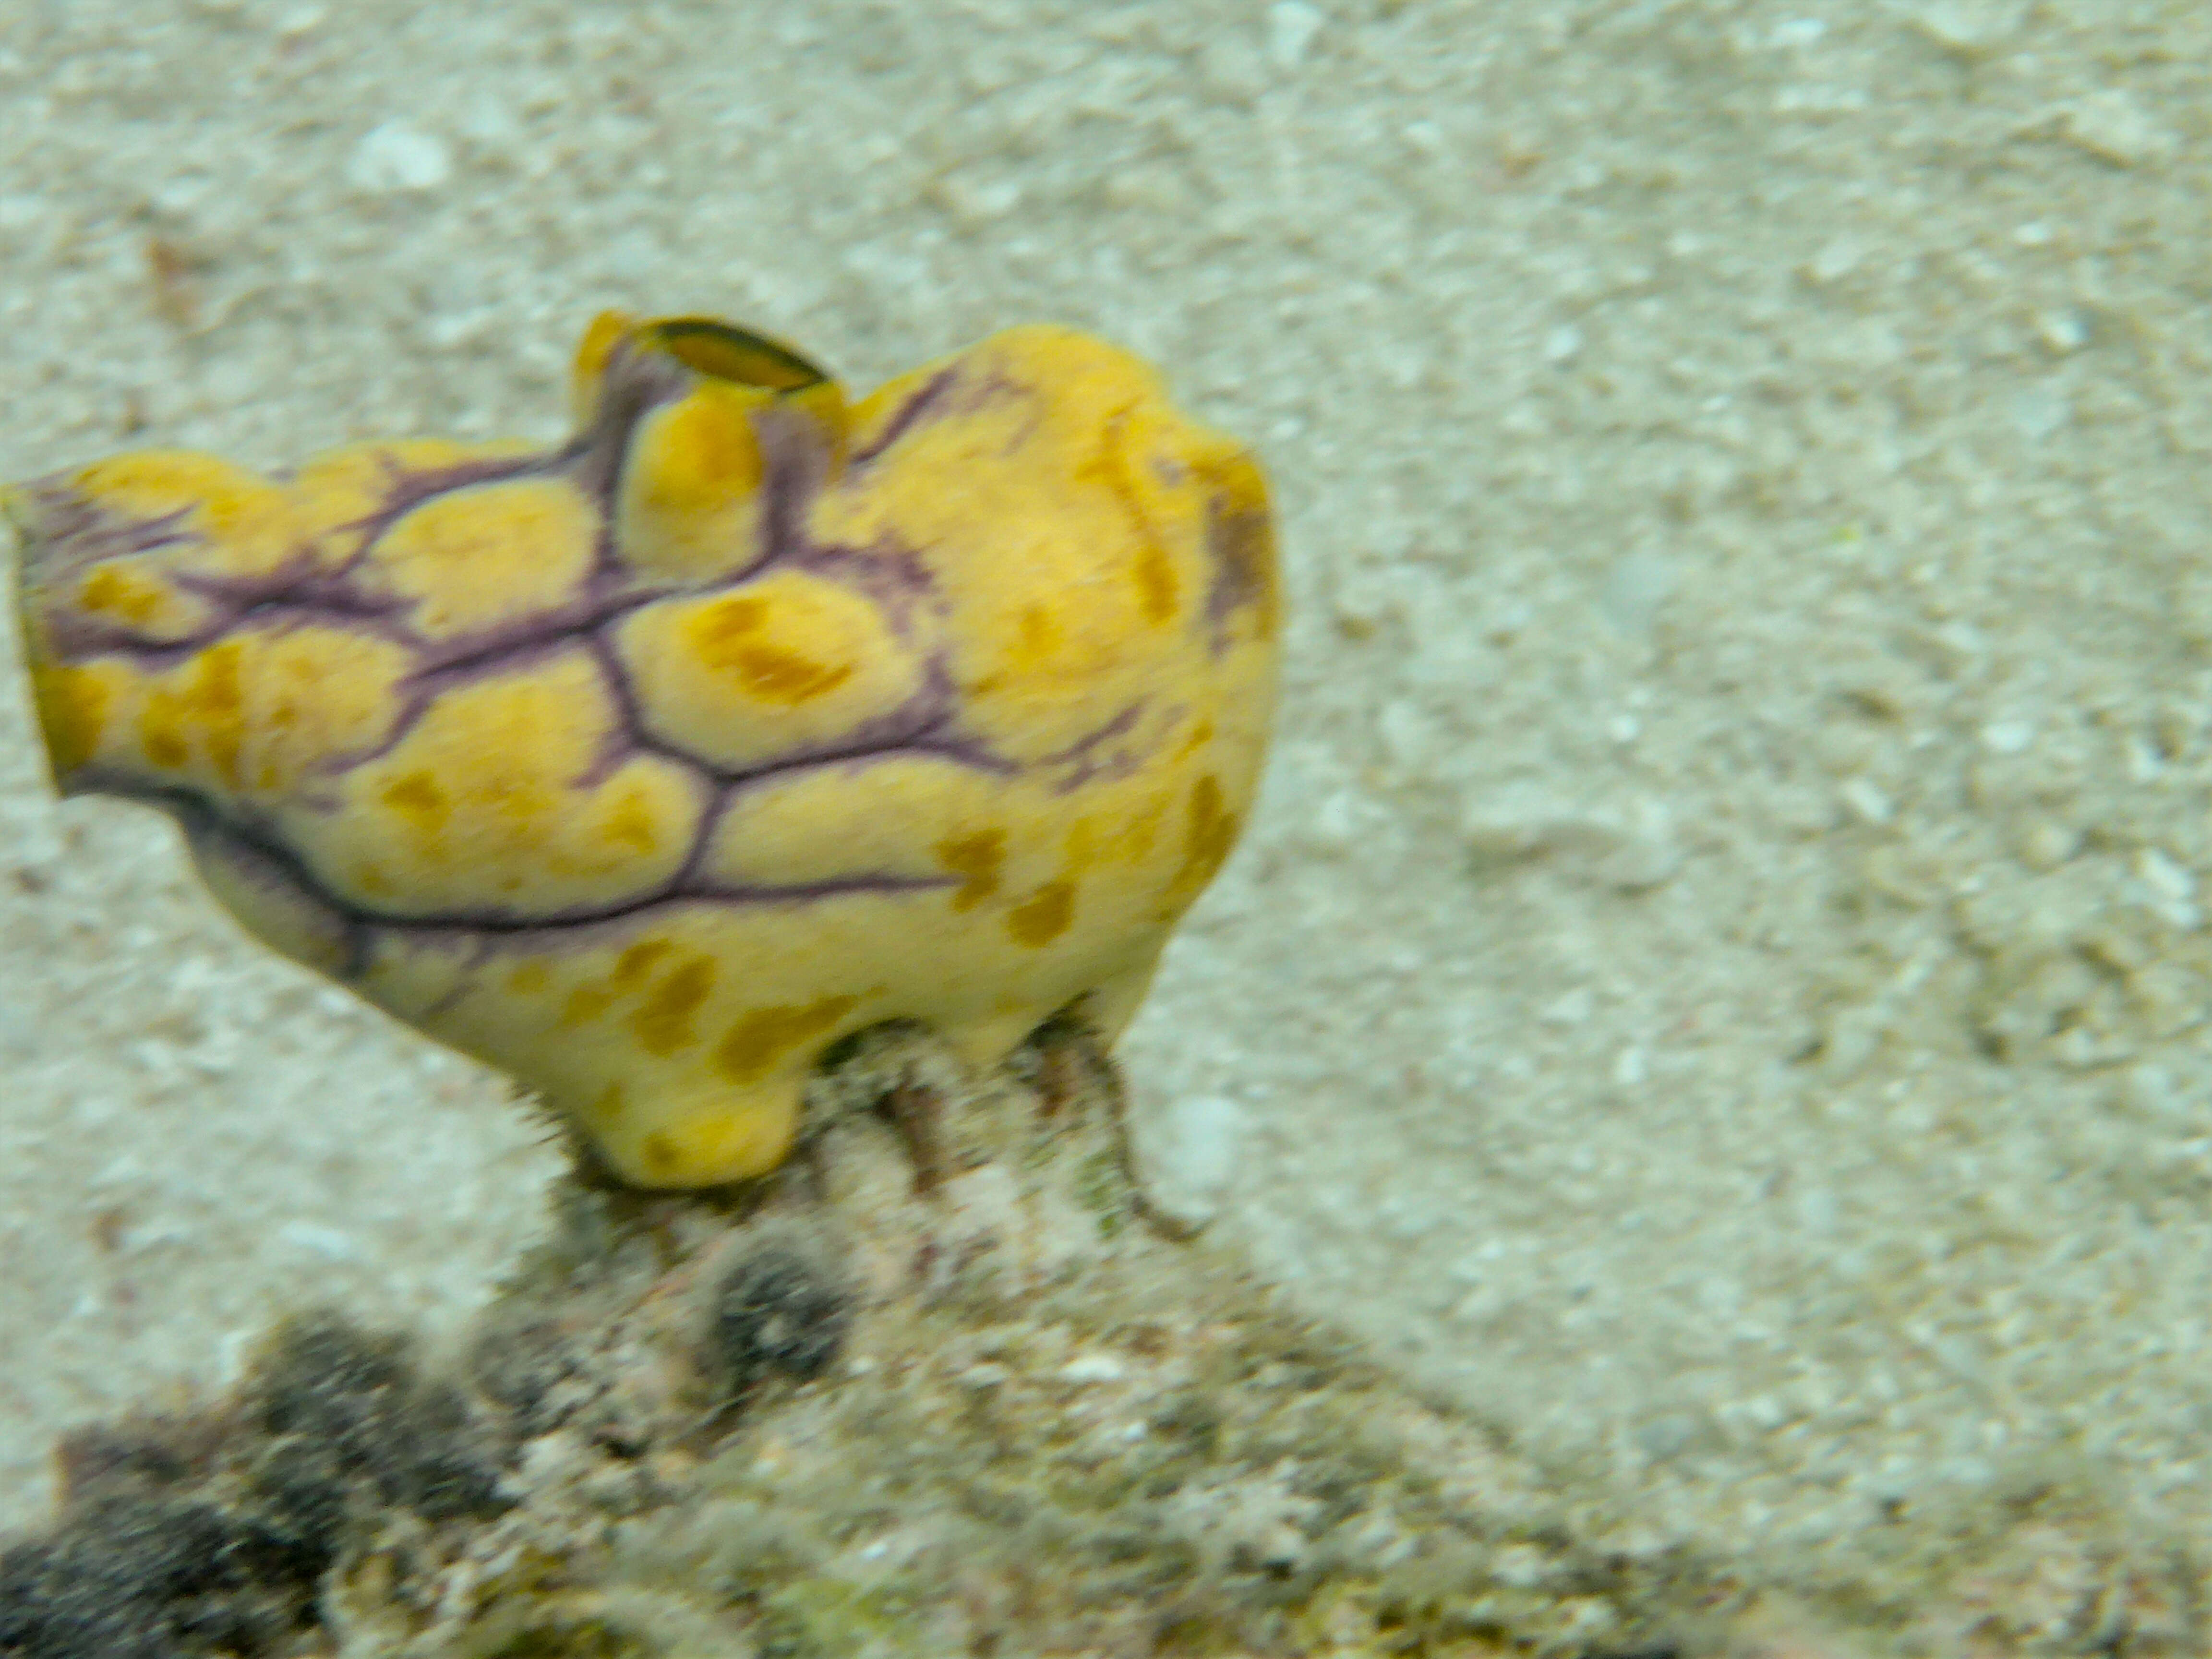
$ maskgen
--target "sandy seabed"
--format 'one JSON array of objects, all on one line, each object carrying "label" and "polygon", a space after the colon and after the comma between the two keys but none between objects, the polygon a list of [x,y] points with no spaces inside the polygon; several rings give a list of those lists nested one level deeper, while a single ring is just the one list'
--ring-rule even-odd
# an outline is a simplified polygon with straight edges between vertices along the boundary
[{"label": "sandy seabed", "polygon": [[[2094,1489],[2122,1531],[2212,1550],[2212,961],[2199,874],[2212,864],[2212,9],[2124,1],[1516,4],[1423,0],[423,5],[0,0],[1,473],[21,478],[131,445],[205,447],[265,466],[362,435],[556,436],[569,343],[599,307],[717,313],[790,337],[861,386],[1015,320],[1073,321],[1155,356],[1197,413],[1256,442],[1276,478],[1294,607],[1282,733],[1262,811],[1124,1049],[1159,1158],[1234,1170],[1218,1224],[1279,1282],[1656,1535],[1819,1561],[2042,1483]],[[312,1298],[450,1328],[537,1228],[550,1158],[499,1085],[248,944],[196,889],[167,825],[113,803],[51,800],[18,690],[0,716],[0,1521],[36,1513],[54,1431],[151,1394],[216,1382],[272,1312]]]}]

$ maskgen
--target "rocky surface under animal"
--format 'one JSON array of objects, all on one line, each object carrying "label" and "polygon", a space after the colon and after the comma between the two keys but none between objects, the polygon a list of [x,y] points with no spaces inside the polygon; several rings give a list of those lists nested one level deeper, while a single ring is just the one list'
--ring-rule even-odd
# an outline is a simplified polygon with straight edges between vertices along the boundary
[{"label": "rocky surface under animal", "polygon": [[970,1081],[941,1047],[910,1031],[865,1035],[817,1086],[800,1160],[742,1195],[668,1197],[563,1182],[552,1229],[455,1352],[428,1362],[415,1343],[321,1312],[280,1324],[227,1400],[74,1433],[60,1447],[64,1506],[50,1531],[0,1549],[0,1652],[28,1659],[344,1655],[363,1658],[702,1659],[926,1655],[1558,1655],[2197,1652],[2212,1631],[2197,1591],[2204,1569],[2180,1550],[2104,1557],[2094,1494],[2023,1486],[1935,1551],[1900,1546],[1878,1573],[1793,1582],[1759,1563],[1644,1541],[1474,1419],[1425,1402],[1334,1333],[1285,1308],[1225,1251],[1165,1237],[1128,1177],[1121,1079],[1086,1032],[1049,1030],[999,1077]]}]

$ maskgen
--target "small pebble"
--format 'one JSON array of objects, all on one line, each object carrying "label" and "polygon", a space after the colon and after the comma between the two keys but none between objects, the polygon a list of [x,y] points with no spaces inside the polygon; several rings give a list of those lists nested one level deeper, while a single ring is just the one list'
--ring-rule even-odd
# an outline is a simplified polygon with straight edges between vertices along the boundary
[{"label": "small pebble", "polygon": [[2201,921],[2201,914],[2195,902],[2196,882],[2192,872],[2156,848],[2145,848],[2137,854],[2134,869],[2150,908],[2176,927],[2192,930]]},{"label": "small pebble", "polygon": [[370,131],[357,144],[348,168],[348,179],[356,188],[375,194],[420,192],[435,189],[448,180],[453,168],[450,149],[441,139],[397,122],[386,122]]},{"label": "small pebble", "polygon": [[1592,993],[1587,987],[1578,987],[1562,994],[1539,1011],[1538,1018],[1545,1024],[1562,1028],[1579,1026],[1587,1024],[1595,1010],[1595,1000]]},{"label": "small pebble", "polygon": [[1080,1356],[1068,1362],[1060,1369],[1059,1376],[1067,1382],[1086,1386],[1121,1381],[1127,1375],[1127,1368],[1119,1361],[1109,1355],[1094,1353]]},{"label": "small pebble", "polygon": [[1866,824],[1879,827],[1891,823],[1895,815],[1895,804],[1887,793],[1870,780],[1862,776],[1850,779],[1841,786],[1839,792],[1844,805],[1854,816]]},{"label": "small pebble", "polygon": [[1279,69],[1290,70],[1300,64],[1326,21],[1323,13],[1304,0],[1279,0],[1268,9],[1268,41],[1270,56]]},{"label": "small pebble", "polygon": [[2027,388],[2012,398],[2008,412],[2016,428],[2027,439],[2036,441],[2047,437],[2069,423],[2072,415],[2071,403],[2059,390],[2045,385]]},{"label": "small pebble", "polygon": [[956,173],[941,182],[938,193],[945,207],[964,228],[975,229],[1006,217],[1020,204],[1024,191],[1018,182],[1010,178],[976,178]]},{"label": "small pebble", "polygon": [[1140,1140],[1140,1176],[1151,1206],[1170,1222],[1196,1232],[1215,1220],[1233,1188],[1245,1126],[1244,1112],[1236,1102],[1222,1096],[1203,1095],[1181,1098],[1153,1118]]},{"label": "small pebble", "polygon": [[2004,31],[2001,20],[1984,7],[1954,0],[1939,0],[1935,3],[1920,7],[1907,15],[1907,23],[1942,49],[1965,58],[1976,57],[1991,48]]},{"label": "small pebble", "polygon": [[2079,848],[2079,836],[2067,826],[2048,820],[2039,820],[2028,826],[2020,836],[2018,853],[2021,861],[2030,869],[2040,872],[2053,871],[2070,860]]},{"label": "small pebble", "polygon": [[2175,136],[2163,128],[2127,93],[2110,88],[2080,100],[2065,110],[2061,130],[2077,147],[2116,167],[2132,167],[2151,165],[2170,159],[2178,146]]},{"label": "small pebble", "polygon": [[1434,720],[1413,702],[1401,697],[1385,703],[1377,715],[1377,732],[1382,747],[1394,764],[1407,771],[1419,772],[1429,767],[1437,756],[1444,740]]},{"label": "small pebble", "polygon": [[2037,324],[2039,336],[2048,349],[2057,355],[2069,354],[2087,343],[2089,334],[2087,323],[2078,311],[2069,307],[2045,311],[2039,315]]},{"label": "small pebble", "polygon": [[1641,633],[1654,623],[1660,610],[1680,585],[1681,573],[1678,562],[1654,550],[1627,553],[1613,562],[1598,596],[1599,609],[1616,629],[1626,634]]},{"label": "small pebble", "polygon": [[1814,256],[1805,267],[1805,274],[1816,283],[1824,285],[1838,281],[1857,269],[1865,258],[1864,244],[1850,235],[1838,235],[1828,240]]},{"label": "small pebble", "polygon": [[343,1231],[297,1219],[285,1223],[277,1231],[283,1241],[303,1252],[335,1262],[360,1261],[364,1254],[357,1240]]}]

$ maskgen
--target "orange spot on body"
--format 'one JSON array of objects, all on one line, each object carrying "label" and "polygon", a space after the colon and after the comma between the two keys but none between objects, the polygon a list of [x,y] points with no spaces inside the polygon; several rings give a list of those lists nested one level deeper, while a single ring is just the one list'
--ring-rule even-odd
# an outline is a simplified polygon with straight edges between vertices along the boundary
[{"label": "orange spot on body", "polygon": [[205,653],[192,694],[194,706],[206,721],[206,742],[211,761],[220,776],[234,788],[239,781],[239,756],[244,736],[240,665],[244,648],[235,643],[214,647]]},{"label": "orange spot on body", "polygon": [[744,404],[719,388],[710,387],[696,392],[667,411],[650,433],[645,487],[656,504],[677,509],[749,493],[758,487],[762,475],[761,455]]},{"label": "orange spot on body", "polygon": [[700,956],[676,968],[631,1018],[631,1028],[641,1047],[651,1054],[665,1057],[690,1044],[693,1038],[692,1018],[710,992],[715,977],[715,964],[708,958]]},{"label": "orange spot on body", "polygon": [[1103,842],[1092,819],[1085,818],[1079,820],[1070,827],[1064,839],[1062,854],[1063,866],[1071,876],[1078,875],[1092,868],[1099,862],[1103,850]]},{"label": "orange spot on body", "polygon": [[948,838],[939,842],[933,850],[945,868],[963,878],[963,884],[951,896],[951,907],[957,912],[967,912],[997,892],[1005,854],[1006,833],[996,829]]},{"label": "orange spot on body", "polygon": [[559,1025],[564,1029],[574,1029],[594,1020],[603,1014],[614,1000],[613,994],[602,986],[580,986],[570,994],[559,1018]]},{"label": "orange spot on body", "polygon": [[586,1109],[587,1115],[599,1124],[605,1125],[621,1117],[627,1109],[626,1090],[619,1081],[608,1085]]},{"label": "orange spot on body", "polygon": [[[635,941],[623,951],[602,983],[580,985],[568,997],[558,1021],[562,1027],[572,1029],[598,1018],[619,999],[640,990],[647,981],[656,964],[677,948],[667,940],[650,939]],[[659,1033],[663,1029],[647,1018],[646,1029]],[[641,1030],[639,1040],[650,1048],[652,1045]],[[646,1018],[642,1011],[636,1018]]]},{"label": "orange spot on body", "polygon": [[514,966],[507,977],[507,988],[512,993],[520,995],[531,995],[544,989],[550,980],[550,970],[544,962],[527,961]]},{"label": "orange spot on body", "polygon": [[1145,860],[1157,842],[1160,826],[1169,810],[1171,798],[1164,795],[1149,797],[1142,805],[1130,808],[1122,819],[1112,844],[1124,860],[1133,864]]},{"label": "orange spot on body", "polygon": [[199,654],[191,676],[181,686],[153,691],[140,720],[142,740],[149,761],[164,769],[179,769],[188,762],[196,741],[221,779],[234,787],[239,781],[238,759],[244,735],[240,662],[243,648],[235,643],[216,645]]},{"label": "orange spot on body", "polygon": [[1073,923],[1077,890],[1073,882],[1062,878],[1046,883],[1030,896],[1008,911],[1006,926],[1009,935],[1017,943],[1032,948],[1040,948],[1062,935]]},{"label": "orange spot on body", "polygon": [[1140,549],[1133,568],[1142,609],[1148,620],[1156,624],[1168,622],[1174,616],[1177,589],[1172,564],[1164,547],[1148,536]]},{"label": "orange spot on body", "polygon": [[760,1009],[744,1015],[730,1027],[715,1054],[723,1073],[737,1082],[754,1081],[766,1073],[783,1054],[834,1029],[857,1005],[857,998],[844,995],[824,998],[805,1006],[779,1006]]},{"label": "orange spot on body", "polygon": [[607,842],[641,853],[652,853],[659,844],[659,826],[650,801],[641,789],[634,787],[610,808],[601,833]]},{"label": "orange spot on body", "polygon": [[274,505],[268,493],[260,487],[234,487],[210,489],[201,494],[194,526],[210,542],[218,544],[235,540],[249,531],[259,530],[271,515]]},{"label": "orange spot on body", "polygon": [[108,567],[94,570],[86,577],[78,593],[81,608],[93,613],[116,616],[131,623],[143,625],[157,616],[164,597],[160,589]]},{"label": "orange spot on body", "polygon": [[768,603],[757,598],[739,596],[727,599],[702,612],[690,626],[691,642],[698,658],[708,669],[736,681],[743,690],[759,700],[795,705],[824,695],[850,678],[854,670],[850,664],[823,664],[758,636],[769,617]]},{"label": "orange spot on body", "polygon": [[190,749],[176,722],[174,709],[166,702],[150,704],[141,720],[142,741],[148,757],[155,766],[168,769],[180,769],[189,757]]},{"label": "orange spot on body", "polygon": [[1199,779],[1193,787],[1189,800],[1184,861],[1174,884],[1178,890],[1193,892],[1203,887],[1218,872],[1234,845],[1240,825],[1237,815],[1226,811],[1218,779],[1210,773]]},{"label": "orange spot on body", "polygon": [[1012,680],[1048,673],[1061,645],[1061,629],[1055,616],[1042,605],[1025,605],[1013,621],[1014,637],[1006,649],[995,671],[974,681],[968,690],[975,697],[988,696]]},{"label": "orange spot on body", "polygon": [[1164,623],[1174,617],[1180,592],[1173,562],[1159,537],[1132,476],[1122,434],[1129,410],[1122,408],[1109,419],[1095,456],[1075,469],[1077,479],[1102,486],[1115,496],[1137,532],[1139,545],[1131,569],[1142,613],[1154,626]]},{"label": "orange spot on body", "polygon": [[1059,649],[1061,633],[1056,618],[1042,606],[1032,605],[1024,606],[1018,619],[1017,651],[1025,669],[1039,666]]},{"label": "orange spot on body", "polygon": [[420,832],[433,836],[441,830],[450,817],[453,803],[429,773],[418,771],[394,781],[380,793],[384,805],[409,819]]},{"label": "orange spot on body", "polygon": [[610,974],[608,983],[610,988],[619,993],[635,989],[644,981],[658,961],[675,948],[669,941],[658,939],[636,941],[626,948]]},{"label": "orange spot on body", "polygon": [[33,672],[33,698],[52,766],[58,778],[82,766],[95,754],[106,727],[111,700],[110,691],[96,677],[79,670],[37,668]]}]

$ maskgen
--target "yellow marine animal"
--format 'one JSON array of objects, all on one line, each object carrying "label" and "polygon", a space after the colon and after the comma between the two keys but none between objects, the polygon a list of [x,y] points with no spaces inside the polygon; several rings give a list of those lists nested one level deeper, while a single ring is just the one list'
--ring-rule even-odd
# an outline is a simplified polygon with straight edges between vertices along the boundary
[{"label": "yellow marine animal", "polygon": [[592,323],[576,356],[574,435],[556,449],[418,441],[362,443],[268,477],[199,453],[133,453],[9,490],[29,676],[57,787],[144,801],[176,818],[211,891],[262,940],[541,1093],[622,1178],[656,1188],[714,1185],[771,1169],[793,1142],[805,1079],[830,1044],[889,1020],[929,1025],[976,1065],[997,1063],[1042,1022],[1073,1006],[1110,1040],[1134,1013],[1171,927],[1223,864],[1254,794],[1273,704],[1279,605],[1271,515],[1263,475],[1243,447],[1179,416],[1147,367],[1079,332],[1024,326],[894,380],[859,402],[787,348],[718,321],[605,315]]}]

